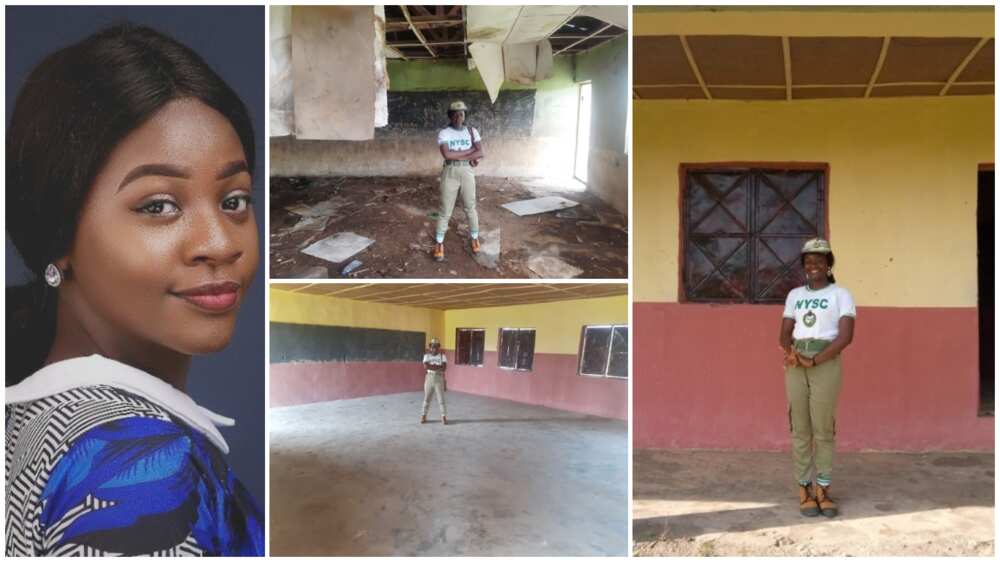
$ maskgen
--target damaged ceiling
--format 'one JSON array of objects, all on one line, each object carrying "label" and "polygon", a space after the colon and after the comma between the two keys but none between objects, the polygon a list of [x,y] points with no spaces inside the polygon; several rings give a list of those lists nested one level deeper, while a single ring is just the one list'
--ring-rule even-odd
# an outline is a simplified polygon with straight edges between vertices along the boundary
[{"label": "damaged ceiling", "polygon": [[617,7],[543,6],[418,6],[385,5],[386,44],[392,51],[394,58],[411,59],[464,59],[470,57],[468,45],[476,41],[517,43],[549,38],[554,55],[582,53],[626,33],[627,16],[623,19],[609,10]]},{"label": "damaged ceiling", "polygon": [[638,99],[713,99],[774,100],[916,96],[990,95],[994,93],[994,41],[992,37],[821,37],[729,35],[648,35],[633,37],[634,69],[634,97]]},{"label": "damaged ceiling", "polygon": [[627,295],[627,283],[575,284],[549,284],[527,283],[504,284],[490,283],[482,284],[460,283],[452,284],[400,283],[340,284],[321,283],[313,284],[271,282],[271,288],[278,290],[372,302],[445,310],[520,305]]}]

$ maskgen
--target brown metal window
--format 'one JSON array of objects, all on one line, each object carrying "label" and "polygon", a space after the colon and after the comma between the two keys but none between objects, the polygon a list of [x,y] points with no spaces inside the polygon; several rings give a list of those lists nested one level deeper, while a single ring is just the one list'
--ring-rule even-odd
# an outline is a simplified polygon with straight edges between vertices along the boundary
[{"label": "brown metal window", "polygon": [[754,168],[740,167],[687,168],[684,175],[683,212],[685,239],[683,247],[683,290],[686,301],[699,302],[782,303],[790,289],[805,283],[798,263],[801,245],[810,238],[825,235],[826,168],[817,166],[809,169]]},{"label": "brown metal window", "polygon": [[535,329],[522,329],[500,328],[498,352],[499,360],[499,366],[503,368],[527,371],[532,370],[535,338]]},{"label": "brown metal window", "polygon": [[456,331],[456,364],[465,365],[481,366],[483,364],[485,331],[484,329],[476,329],[458,328]]},{"label": "brown metal window", "polygon": [[583,327],[581,347],[579,372],[584,375],[627,378],[628,374],[628,326],[596,325]]}]

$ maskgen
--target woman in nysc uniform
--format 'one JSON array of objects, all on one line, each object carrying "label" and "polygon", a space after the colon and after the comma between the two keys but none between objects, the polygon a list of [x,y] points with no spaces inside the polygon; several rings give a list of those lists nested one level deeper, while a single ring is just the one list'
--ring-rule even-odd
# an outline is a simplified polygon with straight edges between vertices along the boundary
[{"label": "woman in nysc uniform", "polygon": [[[807,284],[788,292],[780,333],[780,344],[785,356],[785,383],[788,402],[795,475],[799,489],[799,508],[802,515],[835,517],[837,506],[831,495],[832,468],[835,445],[835,417],[837,401],[841,386],[841,367],[840,354],[852,341],[856,313],[853,299],[846,289],[836,285],[832,271],[834,256],[828,242],[822,239],[813,239],[806,242],[801,251],[801,261]],[[814,467],[816,472],[814,484],[812,479]]]}]

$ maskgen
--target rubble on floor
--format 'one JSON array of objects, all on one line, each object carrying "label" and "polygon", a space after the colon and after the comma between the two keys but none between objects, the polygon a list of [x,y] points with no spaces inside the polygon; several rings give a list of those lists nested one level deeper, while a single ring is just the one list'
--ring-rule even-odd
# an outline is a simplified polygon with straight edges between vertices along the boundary
[{"label": "rubble on floor", "polygon": [[[432,255],[439,200],[437,177],[356,177],[272,178],[270,192],[270,237],[271,277],[276,278],[315,278],[321,267],[329,277],[342,278],[530,278],[534,277],[627,278],[627,218],[589,192],[568,191],[537,179],[477,176],[477,208],[480,219],[481,253],[477,256],[471,252],[468,223],[460,200],[456,205],[445,241],[445,262],[434,262]],[[374,242],[352,254],[323,252],[323,257],[315,255],[339,233],[349,233]],[[539,198],[555,204],[549,211],[520,217],[502,206]],[[342,274],[347,264],[355,258],[365,265]]]}]

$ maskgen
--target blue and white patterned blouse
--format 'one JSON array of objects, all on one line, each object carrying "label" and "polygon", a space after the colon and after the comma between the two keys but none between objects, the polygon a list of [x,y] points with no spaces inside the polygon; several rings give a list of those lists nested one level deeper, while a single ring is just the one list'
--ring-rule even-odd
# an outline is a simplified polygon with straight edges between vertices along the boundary
[{"label": "blue and white patterned blouse", "polygon": [[215,425],[232,425],[231,421],[196,405],[188,396],[149,374],[97,355],[50,364],[6,391],[6,556],[208,555],[260,556],[264,555],[263,518],[258,505],[224,462],[228,447]]}]

